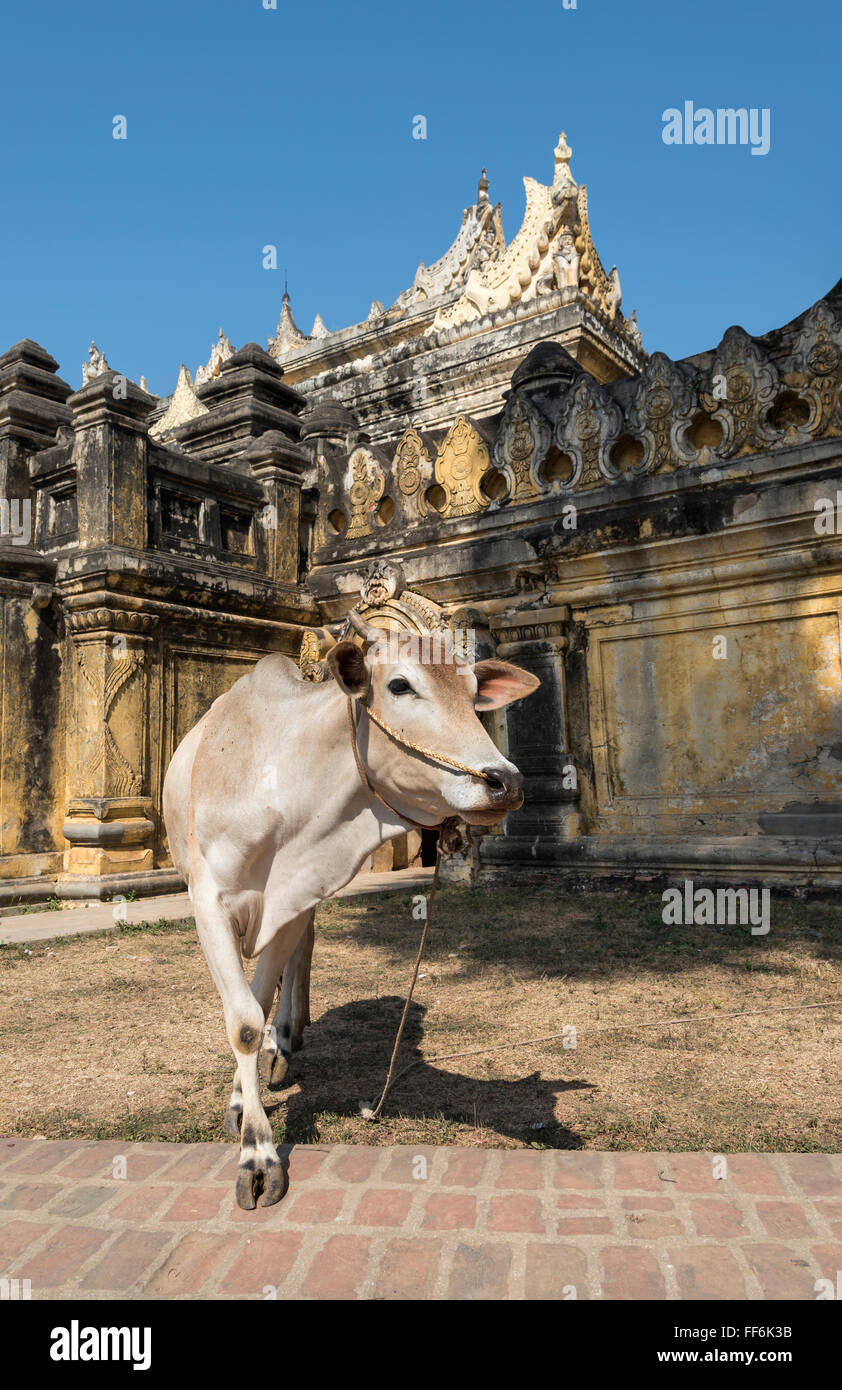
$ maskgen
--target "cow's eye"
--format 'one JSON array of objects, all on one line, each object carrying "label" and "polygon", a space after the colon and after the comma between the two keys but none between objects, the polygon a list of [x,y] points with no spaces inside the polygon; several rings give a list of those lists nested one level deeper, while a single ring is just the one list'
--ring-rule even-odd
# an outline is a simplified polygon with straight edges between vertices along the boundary
[{"label": "cow's eye", "polygon": [[401,695],[409,693],[414,693],[411,685],[403,678],[394,678],[388,684],[388,688],[391,693],[395,695]]}]

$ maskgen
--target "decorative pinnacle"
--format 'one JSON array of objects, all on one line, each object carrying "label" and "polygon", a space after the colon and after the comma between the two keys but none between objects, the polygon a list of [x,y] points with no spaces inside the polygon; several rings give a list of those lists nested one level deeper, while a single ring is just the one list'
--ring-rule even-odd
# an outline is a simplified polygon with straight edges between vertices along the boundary
[{"label": "decorative pinnacle", "polygon": [[562,174],[562,169],[565,174],[569,172],[568,168],[572,154],[572,150],[567,142],[565,133],[563,130],[560,135],[559,140],[554,152],[557,179]]},{"label": "decorative pinnacle", "polygon": [[487,169],[483,166],[480,178],[478,182],[477,203],[484,203],[489,201],[488,191],[489,189],[489,181],[487,177]]}]

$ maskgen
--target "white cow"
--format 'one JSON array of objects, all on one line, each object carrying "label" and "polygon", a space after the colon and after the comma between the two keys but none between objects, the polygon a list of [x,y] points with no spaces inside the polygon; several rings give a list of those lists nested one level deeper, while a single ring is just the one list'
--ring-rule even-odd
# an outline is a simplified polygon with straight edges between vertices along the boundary
[{"label": "white cow", "polygon": [[[540,682],[531,674],[494,658],[466,666],[441,646],[430,652],[404,643],[397,653],[384,634],[353,614],[352,623],[370,645],[367,652],[350,640],[337,643],[326,658],[334,680],[306,682],[290,658],[268,655],[216,702],[176,749],[164,783],[163,806],[172,857],[188,882],[202,949],[222,1001],[228,1038],[238,1066],[225,1123],[242,1141],[236,1192],[239,1206],[252,1210],[262,1190],[264,1207],[280,1200],[287,1185],[261,1101],[258,1062],[261,1045],[271,1054],[272,1080],[281,1080],[306,1022],[314,907],[348,883],[376,848],[414,826],[434,827],[453,815],[473,824],[491,825],[522,804],[522,776],[500,753],[474,712],[496,709],[531,693]],[[273,1027],[267,1026],[277,982],[281,981],[280,1000]],[[258,957],[251,986],[244,973],[243,958]]]}]

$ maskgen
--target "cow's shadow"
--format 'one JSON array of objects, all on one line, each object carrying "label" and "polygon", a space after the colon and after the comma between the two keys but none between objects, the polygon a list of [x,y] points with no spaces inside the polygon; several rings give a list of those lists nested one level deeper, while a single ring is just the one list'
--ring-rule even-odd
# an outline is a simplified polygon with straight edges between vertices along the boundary
[{"label": "cow's shadow", "polygon": [[[556,1096],[564,1090],[593,1089],[590,1082],[570,1076],[550,1080],[535,1071],[516,1080],[494,1079],[495,1060],[506,1057],[506,1048],[472,1060],[489,1069],[488,1078],[468,1076],[447,1069],[447,1062],[429,1064],[421,1059],[420,1045],[423,1035],[424,1005],[411,1003],[396,1065],[396,1078],[385,1105],[384,1117],[442,1121],[442,1142],[447,1142],[447,1129],[455,1121],[525,1142],[566,1149],[582,1147],[580,1136],[557,1121],[555,1111]],[[319,1139],[318,1115],[326,1114],[359,1118],[362,1104],[373,1105],[381,1094],[404,1001],[396,995],[355,1001],[326,1011],[305,1030],[303,1049],[293,1055],[288,1079],[266,1107],[268,1116],[285,1121],[285,1141],[293,1143],[312,1143]],[[460,1051],[460,1045],[443,1039],[433,1050],[439,1054]],[[506,1040],[504,1027],[489,1039],[490,1044]]]}]

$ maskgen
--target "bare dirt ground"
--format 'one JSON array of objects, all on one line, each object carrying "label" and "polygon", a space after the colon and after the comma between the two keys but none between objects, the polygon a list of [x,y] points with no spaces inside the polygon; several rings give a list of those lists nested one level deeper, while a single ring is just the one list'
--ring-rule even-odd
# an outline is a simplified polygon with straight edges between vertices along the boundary
[{"label": "bare dirt ground", "polygon": [[[380,1124],[363,1121],[358,1103],[374,1100],[382,1086],[420,931],[409,894],[330,901],[318,911],[310,1025],[284,1091],[264,1092],[278,1141],[451,1144],[679,1150],[839,1150],[842,1139],[842,912],[833,905],[772,898],[771,932],[753,937],[747,927],[663,926],[660,895],[564,895],[526,888],[501,892],[442,891],[405,1036],[400,1064],[420,1061],[394,1088]],[[221,1014],[193,929],[161,922],[88,937],[0,949],[0,1134],[193,1141],[218,1139],[233,1072]],[[435,1056],[485,1047],[487,1054],[433,1062]],[[519,1042],[566,1030],[566,1039],[518,1047]],[[749,1009],[763,1012],[736,1019],[726,1015]]]}]

